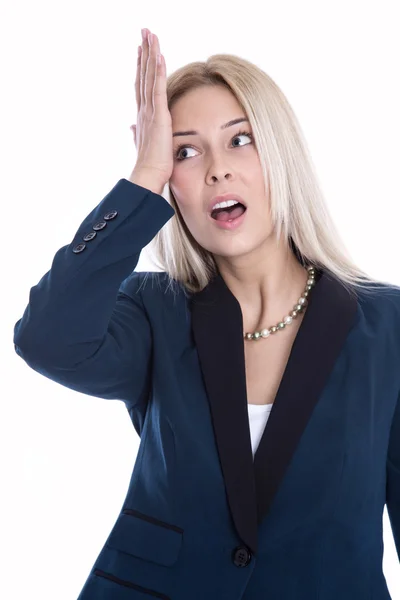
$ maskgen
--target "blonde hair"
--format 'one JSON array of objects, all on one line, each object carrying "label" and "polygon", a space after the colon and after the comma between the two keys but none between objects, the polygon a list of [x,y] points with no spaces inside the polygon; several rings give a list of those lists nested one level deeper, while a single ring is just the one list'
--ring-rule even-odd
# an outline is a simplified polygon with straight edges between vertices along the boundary
[{"label": "blonde hair", "polygon": [[[282,235],[304,266],[313,265],[326,271],[342,282],[351,293],[355,293],[356,288],[362,288],[368,291],[377,284],[392,287],[369,276],[352,262],[340,238],[328,210],[302,130],[288,101],[276,83],[262,70],[247,60],[230,54],[215,54],[203,62],[195,62],[185,65],[167,77],[167,98],[170,111],[176,101],[187,92],[202,86],[224,86],[234,95],[244,111],[251,124],[265,182],[269,181],[272,225],[278,243]],[[164,187],[163,196],[175,210],[175,214],[155,236],[149,246],[156,266],[166,272],[169,277],[170,284],[177,282],[188,292],[200,292],[217,272],[217,267],[212,253],[200,246],[192,235],[183,219],[174,196],[168,184]]]}]

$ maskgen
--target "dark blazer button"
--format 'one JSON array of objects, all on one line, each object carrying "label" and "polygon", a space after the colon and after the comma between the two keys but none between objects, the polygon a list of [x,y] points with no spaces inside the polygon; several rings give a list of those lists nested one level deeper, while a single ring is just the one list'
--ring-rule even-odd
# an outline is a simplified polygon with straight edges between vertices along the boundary
[{"label": "dark blazer button", "polygon": [[249,550],[244,546],[240,546],[236,548],[235,548],[233,552],[233,561],[236,566],[241,567],[245,567],[250,563],[252,556]]},{"label": "dark blazer button", "polygon": [[117,210],[113,210],[108,213],[103,217],[106,221],[114,219],[118,214],[118,212]]},{"label": "dark blazer button", "polygon": [[96,237],[97,233],[94,231],[87,234],[83,237],[83,241],[90,241],[94,238]]},{"label": "dark blazer button", "polygon": [[100,221],[93,226],[93,230],[98,231],[99,231],[105,228],[107,224],[105,221]]},{"label": "dark blazer button", "polygon": [[73,252],[75,253],[79,253],[83,251],[86,248],[86,244],[82,243],[80,243],[73,248]]}]

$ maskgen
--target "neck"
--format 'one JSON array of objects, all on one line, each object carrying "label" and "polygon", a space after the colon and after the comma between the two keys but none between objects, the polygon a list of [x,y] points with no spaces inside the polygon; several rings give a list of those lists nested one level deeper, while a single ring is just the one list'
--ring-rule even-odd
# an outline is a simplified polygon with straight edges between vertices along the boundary
[{"label": "neck", "polygon": [[306,268],[300,264],[290,247],[270,242],[268,248],[264,247],[254,250],[249,254],[236,257],[214,257],[221,275],[229,288],[240,304],[242,311],[244,328],[248,331],[253,331],[279,321],[292,310],[294,305],[304,290],[308,276]]}]

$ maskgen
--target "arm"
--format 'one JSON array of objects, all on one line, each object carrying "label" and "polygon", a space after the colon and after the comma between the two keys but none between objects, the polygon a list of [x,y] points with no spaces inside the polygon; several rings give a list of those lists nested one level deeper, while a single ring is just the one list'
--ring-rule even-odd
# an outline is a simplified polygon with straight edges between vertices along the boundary
[{"label": "arm", "polygon": [[[148,382],[152,334],[138,292],[142,275],[133,271],[137,264],[141,251],[172,216],[175,211],[162,196],[131,181],[122,178],[107,195],[83,221],[70,244],[59,249],[53,259],[51,268],[30,291],[28,304],[21,319],[14,325],[14,339],[15,351],[31,368],[52,380],[77,391],[101,398],[123,400],[131,407],[140,401]],[[99,222],[107,223],[92,240],[84,242],[83,238]],[[118,213],[113,219],[105,220],[114,210]]]},{"label": "arm", "polygon": [[391,428],[388,452],[387,467],[386,503],[394,539],[399,560],[400,562],[400,394],[399,396]]}]

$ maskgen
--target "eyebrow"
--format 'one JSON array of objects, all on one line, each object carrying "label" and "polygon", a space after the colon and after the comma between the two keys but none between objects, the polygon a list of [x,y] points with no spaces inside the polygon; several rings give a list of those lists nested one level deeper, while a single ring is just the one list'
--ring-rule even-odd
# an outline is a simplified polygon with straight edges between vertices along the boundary
[{"label": "eyebrow", "polygon": [[[237,118],[232,120],[221,126],[221,130],[225,129],[232,126],[242,122],[246,122],[250,121],[245,117],[241,117],[243,118]],[[186,131],[180,131],[173,133],[173,137],[179,136],[198,135],[198,132],[194,130],[190,130]]]}]

